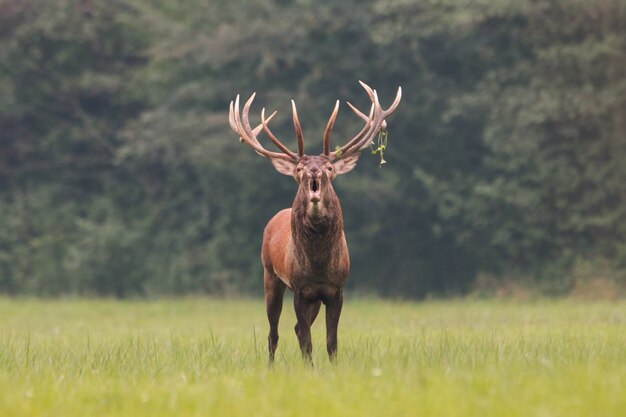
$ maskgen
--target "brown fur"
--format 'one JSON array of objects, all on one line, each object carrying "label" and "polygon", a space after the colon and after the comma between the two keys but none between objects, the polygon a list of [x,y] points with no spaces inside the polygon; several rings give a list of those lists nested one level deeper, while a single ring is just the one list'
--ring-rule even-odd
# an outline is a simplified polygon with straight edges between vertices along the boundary
[{"label": "brown fur", "polygon": [[[261,256],[264,269],[264,282],[267,312],[270,323],[269,348],[270,359],[273,359],[278,339],[278,325],[285,288],[290,288],[294,293],[294,306],[297,318],[296,332],[304,358],[310,359],[312,349],[310,328],[318,313],[322,302],[326,305],[327,335],[327,348],[330,359],[335,358],[337,347],[337,328],[342,305],[342,290],[349,273],[349,253],[343,229],[343,219],[340,203],[331,182],[335,175],[333,166],[326,156],[305,156],[299,159],[298,167],[302,170],[293,174],[300,185],[291,209],[283,209],[271,219],[265,229]],[[311,202],[310,196],[311,182],[314,177],[319,183],[320,200],[316,203]]]}]

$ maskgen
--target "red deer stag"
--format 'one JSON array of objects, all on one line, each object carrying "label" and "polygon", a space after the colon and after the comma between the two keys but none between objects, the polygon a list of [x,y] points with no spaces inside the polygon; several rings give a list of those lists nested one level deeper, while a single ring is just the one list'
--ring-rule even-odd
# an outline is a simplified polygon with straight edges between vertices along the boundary
[{"label": "red deer stag", "polygon": [[[269,222],[264,231],[261,255],[264,272],[264,288],[267,314],[270,326],[268,341],[270,362],[273,361],[279,337],[278,328],[285,289],[290,288],[294,294],[294,306],[297,319],[295,330],[303,357],[311,362],[312,347],[310,327],[316,318],[323,302],[326,307],[327,351],[331,361],[337,356],[337,329],[343,302],[343,288],[349,273],[350,263],[348,249],[343,229],[342,208],[331,183],[336,176],[351,171],[355,166],[361,152],[386,125],[385,118],[395,110],[401,99],[401,87],[390,107],[385,110],[381,108],[376,91],[360,81],[372,103],[368,116],[348,102],[348,106],[366,123],[361,131],[343,146],[334,151],[330,151],[330,136],[339,108],[338,99],[327,125],[323,139],[323,153],[317,156],[305,155],[303,136],[295,104],[292,99],[293,120],[298,144],[298,153],[293,152],[280,142],[268,127],[268,122],[277,112],[265,119],[265,108],[261,113],[261,123],[252,130],[249,120],[249,110],[255,96],[255,92],[246,102],[240,115],[238,95],[234,103],[230,101],[229,116],[230,127],[240,136],[240,141],[245,142],[260,155],[269,158],[277,171],[294,178],[299,185],[292,207],[278,212]],[[262,129],[282,152],[272,152],[262,146],[257,137]]]}]

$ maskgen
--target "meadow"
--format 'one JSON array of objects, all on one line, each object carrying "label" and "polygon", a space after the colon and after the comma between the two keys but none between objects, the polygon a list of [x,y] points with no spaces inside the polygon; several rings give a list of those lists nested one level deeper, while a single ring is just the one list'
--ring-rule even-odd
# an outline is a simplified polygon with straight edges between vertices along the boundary
[{"label": "meadow", "polygon": [[289,298],[285,301],[276,365],[267,367],[266,338],[268,328],[261,300],[223,300],[196,298],[191,299],[147,301],[0,299],[0,416],[384,416],[623,416],[626,409],[626,303],[565,300],[542,300],[525,302],[468,300],[401,302],[359,299],[346,301],[340,326],[339,355],[335,365],[329,363],[325,352],[323,313],[314,326],[314,368],[302,364],[293,329],[295,320]]}]

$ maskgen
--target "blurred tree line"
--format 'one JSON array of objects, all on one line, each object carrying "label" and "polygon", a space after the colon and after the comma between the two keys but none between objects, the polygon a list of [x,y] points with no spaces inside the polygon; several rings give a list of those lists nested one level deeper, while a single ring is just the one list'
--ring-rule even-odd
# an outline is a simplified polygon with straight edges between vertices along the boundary
[{"label": "blurred tree line", "polygon": [[[263,226],[276,211],[291,205],[296,184],[276,173],[268,162],[237,142],[227,123],[227,103],[238,93],[260,92],[251,114],[258,120],[261,106],[279,110],[273,129],[294,146],[288,99],[295,98],[304,127],[306,152],[321,152],[321,134],[337,97],[366,109],[368,101],[356,81],[361,79],[378,89],[383,105],[388,105],[398,84],[405,93],[400,107],[389,122],[388,164],[379,169],[377,157],[363,156],[356,171],[337,180],[352,257],[351,288],[385,295],[414,297],[468,291],[480,274],[509,279],[531,279],[551,292],[569,291],[572,271],[581,263],[601,263],[618,272],[626,268],[626,8],[624,0],[480,0],[476,1],[358,0],[334,1],[286,0],[191,0],[176,2],[160,0],[0,0],[0,293],[48,295],[134,295],[204,293],[261,293],[259,250]],[[333,147],[358,132],[361,122],[343,105],[333,136]]]}]

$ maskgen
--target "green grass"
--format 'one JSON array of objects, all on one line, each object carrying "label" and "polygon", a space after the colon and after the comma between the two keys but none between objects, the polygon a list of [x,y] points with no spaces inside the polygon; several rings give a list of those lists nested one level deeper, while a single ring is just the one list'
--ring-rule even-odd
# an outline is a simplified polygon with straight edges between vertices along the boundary
[{"label": "green grass", "polygon": [[572,301],[541,301],[526,303],[487,301],[436,301],[417,303],[347,300],[341,320],[338,365],[330,365],[325,353],[323,313],[314,326],[314,369],[302,365],[293,328],[295,321],[291,305],[285,300],[276,367],[269,369],[266,362],[266,340],[267,326],[262,302],[202,299],[126,302],[79,300],[45,301],[0,299],[0,416],[403,416],[623,416],[626,411],[626,303],[579,303]]}]

